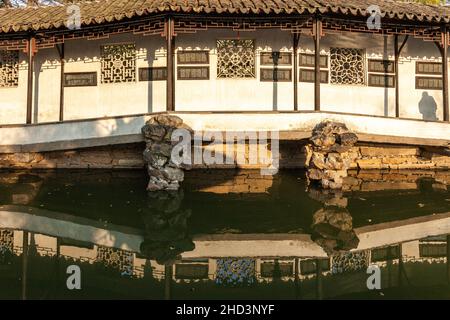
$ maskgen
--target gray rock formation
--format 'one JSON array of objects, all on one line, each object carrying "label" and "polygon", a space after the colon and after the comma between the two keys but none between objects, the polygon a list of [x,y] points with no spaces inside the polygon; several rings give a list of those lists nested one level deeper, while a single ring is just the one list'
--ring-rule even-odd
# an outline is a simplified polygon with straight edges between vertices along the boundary
[{"label": "gray rock formation", "polygon": [[336,189],[341,189],[343,184],[343,178],[347,177],[347,171],[354,160],[349,152],[359,138],[349,131],[345,124],[329,121],[324,121],[316,126],[313,131],[309,144],[305,145],[306,157],[307,178],[310,183],[319,182],[323,188]]},{"label": "gray rock formation", "polygon": [[158,115],[151,118],[142,129],[146,144],[146,148],[143,154],[144,159],[147,164],[147,169],[150,179],[147,189],[149,191],[174,190],[178,190],[180,184],[184,179],[184,172],[182,167],[175,164],[171,161],[171,153],[174,145],[171,140],[172,134],[176,129],[181,128],[190,130],[183,122],[181,118],[171,115]]}]

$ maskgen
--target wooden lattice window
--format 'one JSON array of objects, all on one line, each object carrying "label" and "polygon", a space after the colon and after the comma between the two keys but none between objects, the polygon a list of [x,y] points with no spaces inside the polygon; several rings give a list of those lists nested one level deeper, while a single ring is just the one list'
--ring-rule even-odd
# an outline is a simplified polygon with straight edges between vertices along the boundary
[{"label": "wooden lattice window", "polygon": [[419,74],[441,75],[442,73],[442,63],[434,62],[423,62],[419,61],[417,62],[416,63],[416,73]]},{"label": "wooden lattice window", "polygon": [[208,80],[209,78],[209,67],[197,66],[188,66],[184,67],[178,67],[178,79],[181,80]]},{"label": "wooden lattice window", "polygon": [[260,58],[260,64],[266,66],[291,66],[292,64],[292,54],[288,52],[280,52],[276,51],[274,52],[265,52],[261,53]]},{"label": "wooden lattice window", "polygon": [[167,68],[165,67],[151,67],[149,68],[139,68],[139,81],[162,81],[167,79]]},{"label": "wooden lattice window", "polygon": [[177,56],[178,57],[177,61],[178,65],[177,72],[178,80],[209,80],[210,69],[209,68],[209,51],[202,51],[188,50],[186,51],[178,51]]},{"label": "wooden lattice window", "polygon": [[0,50],[0,87],[18,87],[19,73],[18,71],[19,67],[19,52],[17,51]]},{"label": "wooden lattice window", "polygon": [[443,86],[442,78],[438,77],[416,77],[416,89],[431,90],[440,90],[444,87]]},{"label": "wooden lattice window", "polygon": [[[307,82],[311,83],[315,82],[315,54],[309,54],[301,53],[300,56],[300,60],[299,81],[302,82]],[[329,81],[328,59],[328,55],[320,55],[320,83],[328,83]]]},{"label": "wooden lattice window", "polygon": [[[315,66],[315,54],[307,54],[304,53],[300,54],[300,61],[299,65],[303,67],[310,67],[314,68]],[[320,68],[324,68],[324,69],[328,68],[328,55],[320,55]]]},{"label": "wooden lattice window", "polygon": [[292,70],[290,69],[281,69],[261,68],[260,71],[260,77],[261,81],[274,82],[291,82],[292,80]]},{"label": "wooden lattice window", "polygon": [[255,41],[246,39],[226,39],[217,41],[217,78],[255,78]]},{"label": "wooden lattice window", "polygon": [[[301,82],[305,82],[314,83],[315,81],[315,71],[316,70],[312,69],[301,68],[300,71],[299,81]],[[321,76],[320,82],[323,83],[328,83],[328,78],[329,74],[327,70],[321,70],[320,73],[320,78]]]},{"label": "wooden lattice window", "polygon": [[118,44],[116,45],[105,45],[101,47],[101,83],[111,83],[136,82],[136,49],[135,44]]},{"label": "wooden lattice window", "polygon": [[365,74],[364,51],[363,49],[347,48],[330,48],[330,81],[332,84],[349,85],[365,85]]},{"label": "wooden lattice window", "polygon": [[432,75],[442,75],[442,64],[437,62],[429,62],[417,61],[416,64],[416,74],[420,76],[416,76],[416,89],[431,90],[441,90],[443,87],[442,77],[437,77]]},{"label": "wooden lattice window", "polygon": [[368,72],[369,70],[368,79],[368,86],[379,87],[390,88],[395,87],[395,65],[394,61],[387,60],[369,59],[368,62]]},{"label": "wooden lattice window", "polygon": [[184,64],[209,64],[209,51],[200,51],[188,50],[186,51],[178,51],[177,54],[177,62],[179,65]]},{"label": "wooden lattice window", "polygon": [[292,68],[290,67],[292,63],[292,54],[288,52],[281,52],[275,51],[273,52],[262,52],[260,56],[260,64],[268,67],[260,68],[260,81],[269,82],[292,82]]}]

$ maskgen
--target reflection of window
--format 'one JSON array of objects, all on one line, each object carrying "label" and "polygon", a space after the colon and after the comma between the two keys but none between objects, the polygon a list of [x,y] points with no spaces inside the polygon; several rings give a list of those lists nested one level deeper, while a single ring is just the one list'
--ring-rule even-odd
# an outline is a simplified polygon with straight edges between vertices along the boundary
[{"label": "reflection of window", "polygon": [[385,88],[395,87],[395,62],[387,60],[383,60],[369,59],[368,62],[368,85],[375,87],[387,87]]},{"label": "reflection of window", "polygon": [[208,264],[199,264],[191,263],[183,264],[185,263],[181,264],[176,264],[175,271],[175,277],[178,279],[207,279],[208,277]]},{"label": "reflection of window", "polygon": [[416,89],[438,90],[443,88],[442,77],[431,76],[434,75],[442,75],[442,64],[435,62],[422,62],[418,61],[416,64],[416,75],[420,75],[416,77]]},{"label": "reflection of window", "polygon": [[18,51],[14,51],[0,50],[0,87],[18,87],[18,77],[19,53]]},{"label": "reflection of window", "polygon": [[97,251],[97,261],[103,263],[104,266],[118,270],[129,275],[132,275],[134,262],[134,256],[132,252],[125,251],[120,249],[112,248],[110,247],[98,246]]},{"label": "reflection of window", "polygon": [[[317,269],[317,260],[315,259],[310,259],[306,260],[302,260],[300,263],[301,274],[303,275],[307,275],[316,273]],[[328,259],[319,259],[320,266],[322,271],[326,271],[330,270],[330,260]]]},{"label": "reflection of window", "polygon": [[260,266],[261,277],[269,278],[276,277],[289,277],[293,275],[294,265],[292,262],[263,262]]},{"label": "reflection of window", "polygon": [[[315,82],[315,54],[300,54],[300,67],[301,65],[299,76],[299,82]],[[320,83],[328,83],[329,79],[328,62],[328,55],[320,55]]]},{"label": "reflection of window", "polygon": [[136,82],[136,49],[134,44],[121,44],[119,45],[105,45],[101,47],[101,83],[107,83]]},{"label": "reflection of window", "polygon": [[332,84],[355,85],[361,85],[365,84],[364,50],[351,48],[330,48],[330,81]]},{"label": "reflection of window", "polygon": [[399,245],[394,245],[396,246],[392,246],[381,248],[373,249],[371,252],[371,260],[372,262],[385,261],[399,258],[399,254],[400,250],[399,249]]},{"label": "reflection of window", "polygon": [[445,243],[420,243],[419,246],[420,257],[446,257],[447,251],[447,244]]},{"label": "reflection of window", "polygon": [[254,40],[228,39],[230,40],[217,40],[217,78],[255,78],[255,45]]}]

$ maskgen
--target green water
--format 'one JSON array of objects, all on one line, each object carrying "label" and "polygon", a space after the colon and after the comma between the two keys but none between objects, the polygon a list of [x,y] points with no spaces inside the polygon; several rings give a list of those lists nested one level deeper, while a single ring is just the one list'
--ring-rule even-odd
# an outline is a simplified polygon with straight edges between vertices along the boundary
[{"label": "green water", "polygon": [[[270,299],[450,298],[450,267],[447,262],[450,227],[450,188],[442,174],[414,173],[405,175],[405,181],[392,180],[388,174],[376,179],[354,173],[361,184],[341,194],[325,194],[314,189],[307,189],[303,171],[285,171],[272,178],[258,176],[258,171],[188,172],[181,191],[174,193],[148,194],[145,190],[147,179],[146,173],[139,171],[71,171],[0,172],[0,299],[102,298],[139,299]],[[81,290],[69,290],[66,285],[68,265],[78,265],[81,271]],[[368,265],[377,264],[381,273],[381,290],[369,290],[366,285]],[[316,223],[324,215],[339,220],[334,225]],[[339,222],[345,231],[335,229]],[[337,245],[329,239],[338,236]]]}]

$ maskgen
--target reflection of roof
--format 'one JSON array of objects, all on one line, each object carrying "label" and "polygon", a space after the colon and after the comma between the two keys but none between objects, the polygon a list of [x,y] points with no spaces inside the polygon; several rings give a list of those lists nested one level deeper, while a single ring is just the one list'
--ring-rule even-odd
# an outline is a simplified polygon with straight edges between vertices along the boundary
[{"label": "reflection of roof", "polygon": [[[103,0],[79,4],[81,11],[81,21],[84,26],[115,22],[123,20],[152,14],[172,12],[176,13],[233,14],[257,14],[261,15],[274,14],[312,14],[316,13],[327,14],[346,14],[352,16],[366,16],[366,11],[369,6],[375,3],[379,6],[383,17],[393,19],[432,22],[449,22],[450,16],[450,9],[443,6],[429,5],[391,0],[379,0],[375,2],[371,0],[252,0],[245,1],[237,0],[196,0]],[[62,6],[51,7],[7,9],[0,9],[0,25],[3,32],[11,32],[46,29],[62,28],[67,19],[67,8]]]}]

